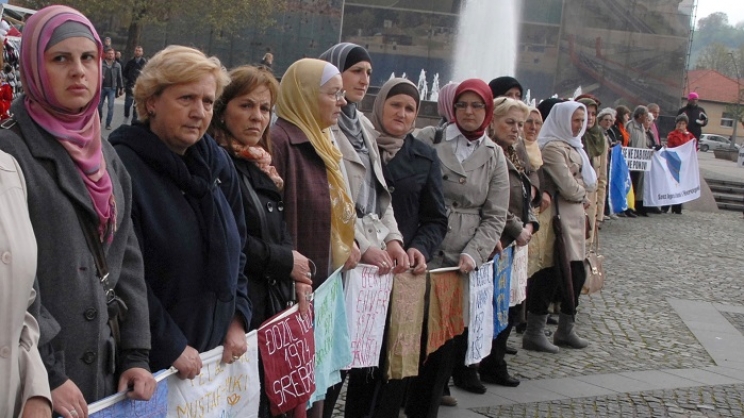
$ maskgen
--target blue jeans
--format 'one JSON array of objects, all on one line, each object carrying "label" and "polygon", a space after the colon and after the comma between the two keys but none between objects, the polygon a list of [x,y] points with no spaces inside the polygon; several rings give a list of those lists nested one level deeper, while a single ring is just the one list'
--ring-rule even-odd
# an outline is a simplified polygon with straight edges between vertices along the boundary
[{"label": "blue jeans", "polygon": [[125,119],[129,119],[130,110],[131,108],[132,116],[132,122],[137,121],[137,113],[136,104],[134,103],[134,99],[132,89],[128,88],[126,90],[124,109],[124,115]]},{"label": "blue jeans", "polygon": [[113,118],[114,102],[116,95],[116,89],[112,87],[103,87],[101,90],[101,99],[98,106],[99,117],[102,121],[103,115],[103,105],[105,100],[108,99],[106,125],[107,127],[110,126]]}]

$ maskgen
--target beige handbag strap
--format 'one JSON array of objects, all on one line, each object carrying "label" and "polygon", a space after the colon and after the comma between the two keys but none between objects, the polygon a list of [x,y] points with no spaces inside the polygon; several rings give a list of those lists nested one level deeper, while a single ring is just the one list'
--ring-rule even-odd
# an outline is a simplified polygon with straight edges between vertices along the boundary
[{"label": "beige handbag strap", "polygon": [[593,239],[591,244],[589,250],[594,252],[597,253],[599,252],[599,236],[598,221],[595,216],[593,231]]}]

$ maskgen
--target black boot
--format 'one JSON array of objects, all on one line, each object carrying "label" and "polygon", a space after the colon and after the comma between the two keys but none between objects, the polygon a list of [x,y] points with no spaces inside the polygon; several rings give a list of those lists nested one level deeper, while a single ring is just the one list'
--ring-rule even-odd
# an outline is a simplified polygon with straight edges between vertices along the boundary
[{"label": "black boot", "polygon": [[509,387],[515,387],[519,386],[520,382],[519,380],[510,376],[508,372],[506,361],[501,360],[499,363],[487,362],[482,361],[479,368],[479,372],[481,381]]},{"label": "black boot", "polygon": [[464,367],[456,367],[452,374],[454,385],[468,392],[479,394],[484,394],[487,390],[485,386],[482,384],[474,367],[462,366]]}]

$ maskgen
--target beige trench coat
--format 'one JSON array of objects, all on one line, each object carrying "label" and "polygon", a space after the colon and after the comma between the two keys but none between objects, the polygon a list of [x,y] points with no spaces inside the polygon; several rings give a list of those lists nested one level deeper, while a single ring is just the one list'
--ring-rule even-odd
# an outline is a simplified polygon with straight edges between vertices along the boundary
[{"label": "beige trench coat", "polygon": [[448,217],[448,229],[444,240],[428,265],[432,268],[458,266],[461,253],[469,254],[478,266],[486,262],[493,251],[505,226],[509,202],[510,184],[506,160],[501,149],[486,137],[476,151],[460,164],[449,141],[443,140],[438,144],[433,144],[434,130],[421,132],[417,138],[433,146],[438,154],[441,164],[445,205]]},{"label": "beige trench coat", "polygon": [[[582,161],[580,154],[568,144],[562,141],[555,140],[550,142],[542,149],[544,180],[543,190],[554,196],[558,193],[558,202],[568,259],[572,261],[583,261],[585,254],[586,215],[583,204],[587,197],[581,173]],[[546,247],[541,250],[552,255],[554,248],[554,240],[547,236]],[[549,211],[545,211],[543,214],[550,212],[550,218],[554,215],[555,208],[553,203]]]},{"label": "beige trench coat", "polygon": [[49,399],[51,404],[50,391],[47,374],[38,349],[39,329],[37,321],[27,310],[35,298],[36,293],[33,288],[36,272],[37,256],[37,245],[28,212],[26,184],[19,166],[13,157],[0,151],[0,295],[2,299],[0,303],[0,417],[19,417],[23,406],[29,398],[37,396]]},{"label": "beige trench coat", "polygon": [[[371,245],[384,250],[386,242],[397,240],[403,245],[403,237],[399,231],[393,211],[391,195],[387,187],[382,170],[380,157],[376,141],[379,135],[368,118],[360,114],[365,144],[368,149],[376,180],[384,187],[378,189],[378,202],[380,215],[379,219],[367,223],[367,220],[357,219],[355,230],[355,239],[360,248],[362,255]],[[338,125],[334,125],[331,130],[337,145],[343,156],[345,176],[352,199],[355,203],[366,174],[366,169],[357,153]]]}]

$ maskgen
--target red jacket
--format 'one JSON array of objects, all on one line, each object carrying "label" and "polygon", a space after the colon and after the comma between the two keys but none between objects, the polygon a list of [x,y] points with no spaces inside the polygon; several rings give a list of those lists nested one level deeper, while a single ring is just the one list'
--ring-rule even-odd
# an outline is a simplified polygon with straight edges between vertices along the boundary
[{"label": "red jacket", "polygon": [[686,131],[683,133],[675,129],[668,134],[667,141],[667,145],[666,143],[667,148],[674,148],[682,145],[686,143],[691,140],[695,140],[694,135],[688,131]]}]

